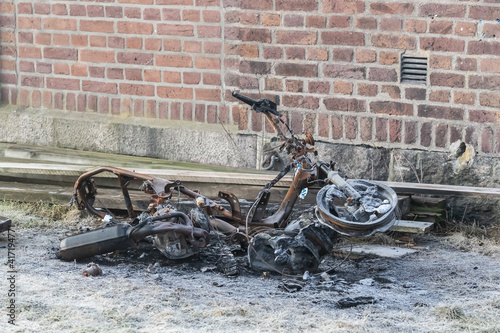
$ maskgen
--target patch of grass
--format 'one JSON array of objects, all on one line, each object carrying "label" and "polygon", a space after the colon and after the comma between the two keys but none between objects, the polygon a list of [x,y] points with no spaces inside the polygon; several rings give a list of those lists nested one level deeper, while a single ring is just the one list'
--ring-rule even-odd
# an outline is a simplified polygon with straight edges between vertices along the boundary
[{"label": "patch of grass", "polygon": [[449,320],[456,320],[465,319],[466,317],[464,310],[460,307],[455,305],[450,306],[446,305],[447,306],[440,306],[435,308],[434,310],[434,314],[438,317]]},{"label": "patch of grass", "polygon": [[76,206],[70,207],[69,206],[43,202],[35,202],[35,203],[0,200],[0,215],[11,219],[14,228],[40,228],[63,227],[75,227],[84,224],[84,225],[95,224],[94,218],[87,217],[78,210]]}]

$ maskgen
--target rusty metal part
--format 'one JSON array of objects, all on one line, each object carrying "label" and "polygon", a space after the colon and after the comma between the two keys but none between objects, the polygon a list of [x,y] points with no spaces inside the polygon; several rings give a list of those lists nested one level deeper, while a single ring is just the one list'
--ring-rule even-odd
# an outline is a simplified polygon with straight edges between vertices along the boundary
[{"label": "rusty metal part", "polygon": [[97,264],[93,263],[89,263],[87,266],[87,267],[83,272],[83,276],[87,276],[85,277],[92,276],[98,276],[103,274],[102,270]]},{"label": "rusty metal part", "polygon": [[232,216],[237,219],[241,219],[242,218],[240,205],[239,202],[238,198],[232,193],[224,191],[219,191],[218,196],[220,198],[226,200],[229,204],[231,208]]},{"label": "rusty metal part", "polygon": [[10,229],[11,225],[11,219],[0,216],[0,232],[6,231]]}]

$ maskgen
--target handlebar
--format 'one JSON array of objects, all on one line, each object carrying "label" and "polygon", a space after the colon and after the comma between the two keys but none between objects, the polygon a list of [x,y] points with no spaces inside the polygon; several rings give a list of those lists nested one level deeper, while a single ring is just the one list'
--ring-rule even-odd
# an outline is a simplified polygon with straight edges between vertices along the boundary
[{"label": "handlebar", "polygon": [[259,113],[260,112],[269,112],[277,116],[280,116],[280,114],[277,110],[277,104],[267,99],[263,99],[255,100],[248,97],[240,94],[234,91],[233,90],[232,95],[232,96],[249,105],[253,108],[252,109]]}]

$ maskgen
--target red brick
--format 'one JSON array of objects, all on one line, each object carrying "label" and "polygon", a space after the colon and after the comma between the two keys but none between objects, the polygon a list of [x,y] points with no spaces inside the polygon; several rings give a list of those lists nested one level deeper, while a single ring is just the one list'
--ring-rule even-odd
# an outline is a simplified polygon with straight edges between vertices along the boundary
[{"label": "red brick", "polygon": [[126,47],[129,49],[135,49],[139,50],[142,49],[142,38],[132,37],[130,38],[126,38]]},{"label": "red brick", "polygon": [[200,89],[195,89],[196,96],[196,100],[208,101],[219,102],[221,99],[221,93],[220,89],[206,89],[198,88]]},{"label": "red brick", "polygon": [[428,122],[422,124],[420,132],[420,144],[425,147],[430,147],[432,140],[432,135],[431,137],[432,131],[432,124]]},{"label": "red brick", "polygon": [[327,61],[328,59],[328,52],[326,49],[314,48],[308,48],[307,51],[307,58],[308,60],[323,61]]},{"label": "red brick", "polygon": [[140,8],[132,7],[125,7],[124,9],[124,13],[125,17],[133,19],[140,19],[141,17],[141,10]]},{"label": "red brick", "polygon": [[429,100],[431,101],[438,102],[443,102],[448,103],[450,99],[450,91],[446,90],[435,90],[437,91],[432,91],[429,96]]},{"label": "red brick", "polygon": [[288,47],[285,49],[286,53],[286,59],[299,60],[305,60],[305,48],[293,47]]},{"label": "red brick", "polygon": [[121,49],[125,47],[125,39],[121,37],[108,37],[108,47],[111,48],[119,48]]},{"label": "red brick", "polygon": [[[483,38],[495,38],[498,36],[500,36],[500,26],[497,21],[494,23],[485,23],[483,26],[482,33],[483,31]],[[474,32],[476,31],[475,29],[477,29],[474,23]]]},{"label": "red brick", "polygon": [[165,51],[180,52],[181,52],[182,48],[182,44],[180,40],[174,39],[165,39],[163,42],[163,46]]},{"label": "red brick", "polygon": [[477,60],[473,58],[465,58],[457,57],[456,62],[455,69],[463,71],[476,71],[477,69]]},{"label": "red brick", "polygon": [[481,135],[481,148],[482,152],[487,153],[489,153],[493,151],[492,146],[493,148],[493,131],[489,128],[488,128],[484,130],[483,131]]},{"label": "red brick", "polygon": [[326,26],[326,17],[317,15],[310,15],[306,17],[306,27],[309,28],[319,28],[317,29],[325,28]]},{"label": "red brick", "polygon": [[72,35],[71,38],[71,44],[74,46],[87,46],[88,42],[87,36],[83,35]]},{"label": "red brick", "polygon": [[269,30],[267,29],[259,29],[244,28],[240,29],[240,37],[242,41],[249,42],[253,42],[270,43],[271,41],[271,34]]},{"label": "red brick", "polygon": [[474,110],[470,110],[469,113],[469,121],[480,123],[490,123],[497,124],[500,120],[500,112],[496,111]]},{"label": "red brick", "polygon": [[341,116],[337,115],[332,115],[331,117],[332,137],[334,139],[341,139],[343,136],[343,122]]},{"label": "red brick", "polygon": [[373,34],[371,40],[372,44],[377,47],[384,48],[410,49],[416,49],[416,40],[414,37],[401,35],[399,35]]},{"label": "red brick", "polygon": [[100,113],[103,114],[108,114],[109,112],[109,101],[108,97],[102,96],[98,98],[98,108]]},{"label": "red brick", "polygon": [[205,122],[205,105],[203,104],[196,104],[195,109],[195,121],[200,122]]},{"label": "red brick", "polygon": [[404,103],[387,101],[376,101],[370,103],[370,111],[373,113],[381,113],[390,115],[405,116],[413,116],[413,105]]},{"label": "red brick", "polygon": [[71,65],[71,75],[74,76],[87,76],[87,65],[79,63],[76,63]]},{"label": "red brick", "polygon": [[180,99],[189,100],[193,99],[193,88],[175,87],[158,86],[157,89],[158,96],[162,98],[176,99]]},{"label": "red brick", "polygon": [[350,62],[353,60],[353,56],[354,52],[352,49],[334,49],[333,52],[333,58],[335,61],[339,61]]},{"label": "red brick", "polygon": [[54,66],[54,74],[67,75],[69,75],[70,72],[69,65],[64,63],[55,63]]},{"label": "red brick", "polygon": [[142,81],[142,69],[138,68],[126,68],[125,71],[125,79],[128,80],[138,81]]},{"label": "red brick", "polygon": [[475,93],[469,93],[457,91],[455,91],[454,94],[454,102],[455,104],[459,104],[474,105],[475,101]]},{"label": "red brick", "polygon": [[203,76],[203,84],[208,85],[213,85],[220,86],[221,84],[221,79],[220,74],[206,73],[204,73]]},{"label": "red brick", "polygon": [[429,27],[429,32],[432,33],[443,35],[444,34],[452,34],[453,22],[451,21],[434,20],[430,22]]},{"label": "red brick", "polygon": [[375,18],[371,17],[357,17],[356,20],[356,27],[360,29],[371,30],[377,29],[377,21]]},{"label": "red brick", "polygon": [[108,83],[101,81],[95,81],[83,80],[82,83],[82,90],[85,91],[100,93],[111,94],[117,94],[117,84],[115,83]]},{"label": "red brick", "polygon": [[106,14],[106,17],[117,18],[122,18],[123,16],[123,8],[119,6],[106,6],[105,10]]},{"label": "red brick", "polygon": [[388,82],[397,82],[397,73],[395,69],[385,68],[371,67],[373,68],[370,68],[368,79],[371,81]]},{"label": "red brick", "polygon": [[334,84],[334,93],[338,93],[346,95],[352,95],[353,91],[353,83],[351,82],[339,81],[335,81]]},{"label": "red brick", "polygon": [[127,83],[120,83],[119,88],[120,95],[121,94],[133,95],[146,96],[154,96],[155,94],[155,87],[152,85],[129,84]]},{"label": "red brick", "polygon": [[482,59],[481,62],[481,71],[483,72],[487,72],[500,73],[500,59],[491,58],[489,59]]},{"label": "red brick", "polygon": [[114,52],[112,51],[107,51],[85,50],[81,50],[80,53],[80,60],[83,61],[89,62],[104,63],[114,63],[115,61]]},{"label": "red brick", "polygon": [[262,24],[265,26],[279,26],[281,23],[281,17],[279,14],[269,13],[263,13],[262,16]]},{"label": "red brick", "polygon": [[362,96],[373,97],[377,95],[378,93],[378,86],[374,84],[358,83],[358,94]]},{"label": "red brick", "polygon": [[145,70],[144,71],[144,81],[151,82],[161,82],[161,71],[153,69],[147,69]]},{"label": "red brick", "polygon": [[[128,22],[117,22],[117,29],[118,33],[125,34],[151,35],[153,32],[153,25],[149,23],[139,22],[134,22],[130,21]],[[162,34],[160,31],[160,25],[158,25],[158,34]]]},{"label": "red brick", "polygon": [[157,33],[160,35],[186,36],[194,36],[194,27],[191,25],[169,24],[158,24],[157,27]]},{"label": "red brick", "polygon": [[398,3],[400,2],[394,3],[381,2],[377,3],[370,3],[370,12],[373,14],[381,14],[379,15],[391,14],[408,15],[413,13],[414,8],[413,4],[409,3]]},{"label": "red brick", "polygon": [[450,126],[450,143],[453,143],[458,141],[462,141],[462,128],[454,126]]},{"label": "red brick", "polygon": [[283,18],[283,25],[286,27],[303,27],[304,25],[304,19],[305,19],[303,15],[290,14],[286,14]]},{"label": "red brick", "polygon": [[180,21],[181,19],[181,12],[179,9],[165,8],[163,9],[162,10],[162,16],[164,21]]},{"label": "red brick", "polygon": [[451,60],[452,62],[451,56],[431,55],[429,59],[429,68],[446,69],[451,69]]},{"label": "red brick", "polygon": [[405,95],[406,99],[415,100],[425,100],[426,98],[426,89],[420,88],[407,88],[405,91]]},{"label": "red brick", "polygon": [[326,31],[321,33],[321,36],[323,44],[336,45],[346,45],[361,46],[365,45],[364,37],[364,33],[359,32],[343,31]]},{"label": "red brick", "polygon": [[376,118],[375,123],[375,137],[377,141],[386,142],[387,140],[387,128],[388,120],[384,118]]},{"label": "red brick", "polygon": [[310,64],[282,63],[277,64],[275,71],[277,75],[289,76],[310,77],[317,77],[317,65]]},{"label": "red brick", "polygon": [[345,135],[346,139],[354,140],[357,136],[357,121],[356,117],[350,117],[346,116],[344,119],[345,129]]},{"label": "red brick", "polygon": [[40,108],[41,106],[41,95],[39,90],[34,90],[32,93],[32,107],[36,108]]},{"label": "red brick", "polygon": [[198,84],[201,80],[201,75],[200,73],[190,72],[184,72],[183,75],[183,83],[186,84]]},{"label": "red brick", "polygon": [[152,65],[153,63],[153,54],[147,53],[124,52],[123,52],[118,52],[117,55],[117,61],[120,63],[132,64],[141,65]]},{"label": "red brick", "polygon": [[346,28],[350,27],[350,17],[346,16],[342,16],[334,15],[336,16],[331,16],[329,19],[328,27],[331,28]]},{"label": "red brick", "polygon": [[[465,41],[460,39],[439,37],[420,37],[420,48],[423,50],[443,52],[463,52],[465,47]],[[470,50],[470,43],[469,48]]]},{"label": "red brick", "polygon": [[274,8],[278,11],[299,11],[303,12],[310,11],[315,11],[317,8],[317,1],[315,0],[276,0],[276,8]]},{"label": "red brick", "polygon": [[358,1],[330,0],[323,0],[323,13],[335,13],[350,14],[348,15],[363,13],[365,9],[364,1]]},{"label": "red brick", "polygon": [[53,34],[52,38],[54,46],[55,45],[69,45],[69,35],[63,34]]},{"label": "red brick", "polygon": [[405,22],[405,27],[406,32],[411,33],[425,33],[427,30],[427,22],[423,20],[417,20],[407,19]]},{"label": "red brick", "polygon": [[[240,44],[238,48],[238,54],[242,57],[246,57],[257,58],[259,54],[259,50],[257,45],[254,45]],[[209,51],[207,48],[210,46],[209,42],[205,42],[205,52],[207,53],[211,53],[215,54],[220,53],[220,43],[217,43],[219,42],[213,44],[213,51]]]},{"label": "red brick", "polygon": [[54,18],[46,17],[48,18],[44,18],[44,22],[43,26],[45,30],[63,30],[76,31],[77,29],[77,20],[75,19],[68,19]]},{"label": "red brick", "polygon": [[[43,77],[37,76],[27,76],[23,75],[22,77],[21,75],[21,86],[36,87],[40,88],[44,86],[44,81]],[[8,75],[2,74],[1,78],[1,82],[5,84],[13,84],[17,83],[17,80],[15,75]],[[14,79],[10,79],[11,76]]]},{"label": "red brick", "polygon": [[219,58],[203,57],[196,57],[195,60],[195,68],[202,69],[220,69],[221,67],[220,60]]},{"label": "red brick", "polygon": [[123,79],[124,77],[124,70],[120,68],[107,68],[107,78],[110,79]]},{"label": "red brick", "polygon": [[105,78],[105,68],[101,67],[98,67],[92,66],[88,68],[90,77],[97,78]]},{"label": "red brick", "polygon": [[257,25],[259,22],[259,14],[255,13],[243,12],[240,16],[240,23],[246,25]]},{"label": "red brick", "polygon": [[376,61],[376,57],[377,57],[376,51],[372,50],[365,50],[361,49],[363,50],[357,50],[356,53],[356,62],[361,63],[372,63]]},{"label": "red brick", "polygon": [[70,15],[73,16],[86,16],[86,9],[85,5],[70,5]]},{"label": "red brick", "polygon": [[204,10],[202,13],[203,21],[209,23],[216,23],[220,22],[220,13],[217,11],[208,10]]},{"label": "red brick", "polygon": [[480,99],[480,105],[488,107],[492,107],[496,108],[500,107],[500,95],[495,93],[481,93],[479,97]]},{"label": "red brick", "polygon": [[499,18],[500,16],[500,7],[484,6],[471,6],[469,10],[469,18],[471,18],[479,20],[489,20],[493,21]]},{"label": "red brick", "polygon": [[462,108],[450,107],[446,106],[424,105],[418,105],[418,116],[421,117],[440,119],[457,120],[463,120],[464,116],[464,111]]},{"label": "red brick", "polygon": [[303,84],[304,82],[300,80],[286,80],[285,82],[286,86],[286,90],[289,92],[297,92],[295,93],[303,92]]},{"label": "red brick", "polygon": [[161,20],[161,13],[159,9],[155,8],[145,8],[143,12],[143,16],[144,20]]},{"label": "red brick", "polygon": [[318,134],[320,137],[329,138],[329,124],[328,115],[323,114],[319,114],[318,117]]},{"label": "red brick", "polygon": [[443,17],[465,17],[465,5],[436,4],[438,3],[429,3],[427,4],[422,4],[420,7],[420,16],[429,16],[434,17],[432,16]]},{"label": "red brick", "polygon": [[[29,32],[19,32],[18,35],[18,42],[21,43],[33,44],[33,33]],[[37,44],[43,44],[45,45],[50,44],[50,35],[48,34],[43,34],[49,36],[49,40],[48,43],[38,43],[37,41]],[[38,37],[41,34],[37,34]]]},{"label": "red brick", "polygon": [[276,42],[280,44],[306,45],[312,45],[316,44],[317,40],[317,35],[315,32],[301,31],[285,31],[281,30],[276,32]]},{"label": "red brick", "polygon": [[16,69],[16,64],[15,60],[3,59],[1,59],[1,69],[5,71],[15,71]]},{"label": "red brick", "polygon": [[113,33],[114,31],[114,22],[110,21],[90,20],[80,20],[80,30],[83,31],[98,32],[109,33]]},{"label": "red brick", "polygon": [[445,86],[459,88],[464,88],[465,83],[465,79],[464,75],[447,73],[431,73],[430,78],[430,82],[432,86]]},{"label": "red brick", "polygon": [[391,99],[399,99],[401,98],[401,94],[400,89],[398,86],[392,86],[384,85],[386,86],[382,86],[381,91],[383,93],[387,93]]},{"label": "red brick", "polygon": [[197,33],[199,38],[217,38],[221,37],[221,27],[217,26],[197,26]]},{"label": "red brick", "polygon": [[133,105],[134,110],[133,115],[136,117],[143,117],[144,115],[144,101],[139,99],[135,99],[137,100],[134,100],[134,107]]},{"label": "red brick", "polygon": [[328,94],[330,89],[330,83],[328,82],[309,82],[308,89],[309,92],[311,93],[324,94]]},{"label": "red brick", "polygon": [[402,120],[393,119],[389,119],[389,141],[392,142],[401,142]]},{"label": "red brick", "polygon": [[18,17],[18,28],[21,29],[33,29],[40,30],[41,26],[41,20],[40,18],[30,17]]},{"label": "red brick", "polygon": [[[21,14],[31,14],[33,13],[32,9],[32,5],[31,3],[23,2],[25,3],[20,3],[16,6],[18,6],[18,13]],[[11,6],[9,5],[3,5],[6,6]]]},{"label": "red brick", "polygon": [[302,108],[311,110],[315,110],[319,108],[319,98],[310,96],[298,95],[284,95],[282,98],[282,104],[285,106],[295,108]]},{"label": "red brick", "polygon": [[387,52],[381,51],[379,57],[379,63],[383,65],[391,65],[397,63],[399,63],[399,58],[398,54],[391,52]]},{"label": "red brick", "polygon": [[485,54],[496,55],[500,54],[500,42],[488,42],[482,41],[484,42],[476,41],[470,41],[468,45],[468,54],[485,55]]},{"label": "red brick", "polygon": [[347,65],[326,65],[324,68],[324,76],[327,77],[339,78],[350,79],[366,79],[366,68],[362,67]]},{"label": "red brick", "polygon": [[52,71],[52,64],[48,63],[37,62],[36,69],[37,73],[50,74]]},{"label": "red brick", "polygon": [[42,104],[43,108],[50,109],[52,108],[52,95],[50,91],[44,91],[42,95]]},{"label": "red brick", "polygon": [[386,31],[401,31],[402,29],[403,21],[399,18],[394,18],[390,17],[392,18],[381,18],[380,25],[380,29]]},{"label": "red brick", "polygon": [[325,108],[332,111],[339,111],[360,112],[365,112],[366,110],[365,101],[357,99],[349,98],[326,98],[324,101]]},{"label": "red brick", "polygon": [[[467,36],[471,37],[476,35],[477,27],[475,23],[469,22],[458,22],[455,27],[455,34],[461,36]],[[484,33],[484,28],[483,31]]]},{"label": "red brick", "polygon": [[279,47],[264,47],[264,58],[267,59],[280,59],[282,55],[282,49]]},{"label": "red brick", "polygon": [[99,5],[88,5],[87,8],[88,16],[91,17],[104,17],[104,7]]},{"label": "red brick", "polygon": [[53,78],[47,77],[46,80],[46,87],[50,89],[73,90],[80,90],[80,80],[76,79],[62,78]]},{"label": "red brick", "polygon": [[[5,14],[13,14],[15,10],[14,4],[12,3],[7,2],[3,2],[1,3],[0,4],[0,13]],[[30,9],[30,15],[31,13],[31,6]]]},{"label": "red brick", "polygon": [[90,36],[90,38],[89,45],[92,47],[106,47],[106,37],[104,36]]},{"label": "red brick", "polygon": [[435,143],[436,147],[445,148],[447,144],[448,132],[448,125],[444,124],[440,124],[436,126],[435,131]]},{"label": "red brick", "polygon": [[417,135],[417,123],[412,121],[405,121],[405,127],[404,125],[405,130],[404,143],[407,144],[412,144],[416,143]]},{"label": "red brick", "polygon": [[37,47],[20,46],[19,48],[18,46],[18,51],[19,57],[24,58],[41,58],[41,48]]},{"label": "red brick", "polygon": [[183,55],[162,55],[158,54],[155,59],[156,63],[157,66],[178,67],[192,67],[193,63],[191,56]]},{"label": "red brick", "polygon": [[273,7],[273,1],[271,0],[241,0],[241,1],[240,5],[242,9],[259,10],[271,10]]},{"label": "red brick", "polygon": [[164,71],[163,74],[163,82],[172,83],[181,83],[181,73],[177,72],[168,71]]},{"label": "red brick", "polygon": [[496,75],[494,76],[490,76],[478,75],[476,76],[471,76],[469,79],[469,88],[476,89],[499,90],[500,90],[500,76]]}]

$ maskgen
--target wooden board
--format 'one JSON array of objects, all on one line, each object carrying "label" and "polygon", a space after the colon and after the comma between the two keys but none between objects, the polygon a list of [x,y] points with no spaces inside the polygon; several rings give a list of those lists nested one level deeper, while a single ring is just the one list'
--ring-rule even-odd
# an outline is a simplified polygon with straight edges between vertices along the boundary
[{"label": "wooden board", "polygon": [[411,233],[424,234],[429,232],[433,227],[434,223],[430,222],[411,221],[405,220],[397,220],[394,225],[390,228],[390,231],[401,232]]}]

